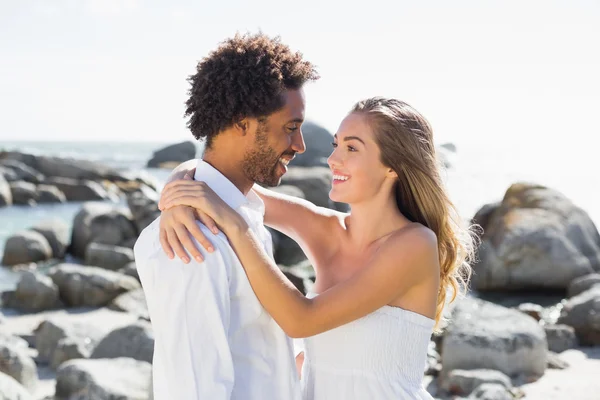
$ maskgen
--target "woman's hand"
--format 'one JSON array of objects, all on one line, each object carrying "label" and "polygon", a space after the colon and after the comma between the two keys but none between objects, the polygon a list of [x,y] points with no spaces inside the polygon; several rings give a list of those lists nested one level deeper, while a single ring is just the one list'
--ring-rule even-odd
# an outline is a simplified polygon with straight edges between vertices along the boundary
[{"label": "woman's hand", "polygon": [[218,233],[217,225],[226,233],[230,229],[243,229],[246,224],[239,214],[232,209],[203,182],[193,181],[189,174],[182,180],[174,181],[166,185],[163,190],[159,204],[159,208],[162,212],[160,226],[160,235],[162,248],[169,256],[173,257],[173,247],[178,256],[185,262],[189,262],[185,249],[197,260],[201,261],[202,256],[190,238],[190,234],[210,252],[212,247],[195,222],[196,217],[215,234]]}]

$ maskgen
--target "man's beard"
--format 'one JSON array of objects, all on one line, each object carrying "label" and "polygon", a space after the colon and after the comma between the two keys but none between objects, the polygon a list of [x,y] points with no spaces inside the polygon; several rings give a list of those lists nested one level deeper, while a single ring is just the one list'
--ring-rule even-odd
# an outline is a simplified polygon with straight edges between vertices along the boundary
[{"label": "man's beard", "polygon": [[268,133],[266,129],[266,124],[261,122],[257,128],[255,144],[254,148],[248,151],[245,155],[242,165],[245,175],[252,181],[262,185],[273,187],[279,185],[280,181],[277,171],[279,164],[279,159],[281,155],[268,145]]}]

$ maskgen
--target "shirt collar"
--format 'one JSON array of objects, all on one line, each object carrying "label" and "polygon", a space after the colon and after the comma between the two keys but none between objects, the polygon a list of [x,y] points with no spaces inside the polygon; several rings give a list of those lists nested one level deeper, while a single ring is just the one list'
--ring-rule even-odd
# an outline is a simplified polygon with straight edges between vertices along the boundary
[{"label": "shirt collar", "polygon": [[236,210],[241,207],[246,206],[258,211],[264,216],[264,203],[256,193],[251,189],[246,197],[228,178],[208,163],[203,160],[199,160],[197,164],[194,179],[198,181],[203,181],[223,200],[232,208]]}]

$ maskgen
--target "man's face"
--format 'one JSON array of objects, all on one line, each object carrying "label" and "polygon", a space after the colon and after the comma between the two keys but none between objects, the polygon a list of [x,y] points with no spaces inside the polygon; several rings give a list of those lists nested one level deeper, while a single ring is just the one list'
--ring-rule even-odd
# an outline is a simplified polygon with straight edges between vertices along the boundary
[{"label": "man's face", "polygon": [[305,104],[304,94],[301,88],[300,90],[289,90],[284,93],[285,104],[283,108],[258,123],[255,133],[254,145],[246,152],[243,162],[244,173],[251,181],[268,186],[277,186],[280,182],[282,177],[287,171],[287,165],[296,154],[305,152],[305,145],[301,130],[301,126],[304,120]]}]

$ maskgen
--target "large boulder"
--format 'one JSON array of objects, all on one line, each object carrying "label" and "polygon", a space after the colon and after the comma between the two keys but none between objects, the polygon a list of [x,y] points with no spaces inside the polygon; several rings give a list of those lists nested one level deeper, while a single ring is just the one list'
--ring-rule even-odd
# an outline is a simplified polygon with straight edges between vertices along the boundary
[{"label": "large boulder", "polygon": [[74,218],[71,242],[71,250],[72,254],[84,260],[88,245],[93,242],[110,245],[119,245],[132,239],[137,238],[137,231],[131,214],[128,209],[107,204],[95,203],[85,203],[80,211]]},{"label": "large boulder", "polygon": [[195,158],[197,149],[195,143],[191,141],[186,141],[180,143],[167,146],[154,152],[152,158],[147,162],[147,167],[152,168],[160,168],[162,165],[167,164],[171,165],[174,163],[180,163]]},{"label": "large boulder", "polygon": [[9,375],[31,392],[33,392],[37,386],[38,380],[37,368],[33,359],[22,349],[0,342],[0,372]]},{"label": "large boulder", "polygon": [[158,208],[159,195],[157,191],[146,185],[141,185],[138,189],[127,194],[127,203],[133,217],[138,232],[141,232],[145,228],[160,215],[160,211]]},{"label": "large boulder", "polygon": [[22,274],[15,291],[13,307],[22,311],[29,312],[36,312],[59,308],[62,304],[59,295],[59,290],[50,277],[41,274],[25,270]]},{"label": "large boulder", "polygon": [[126,400],[146,400],[150,397],[151,364],[129,358],[119,358],[115,359],[73,360],[65,363],[57,370],[57,378],[55,400],[89,399]]},{"label": "large boulder", "polygon": [[588,345],[595,346],[600,345],[600,286],[595,286],[569,299],[564,306],[557,323],[568,325],[574,328],[580,343],[584,345]]},{"label": "large boulder", "polygon": [[100,183],[89,180],[79,180],[68,178],[54,177],[48,179],[47,182],[55,187],[65,195],[67,201],[93,201],[110,200],[114,202],[118,201],[117,197],[107,191]]},{"label": "large boulder", "polygon": [[578,342],[574,328],[570,326],[560,324],[558,325],[545,325],[544,328],[546,333],[549,351],[556,353],[560,353],[578,346]]},{"label": "large boulder", "polygon": [[103,306],[107,305],[119,295],[128,291],[140,288],[140,284],[135,278],[101,268],[68,264],[61,264],[50,269],[48,273],[60,291],[61,299],[69,306],[75,307],[82,306]]},{"label": "large boulder", "polygon": [[12,194],[13,204],[22,205],[32,205],[32,206],[37,204],[37,192],[36,185],[32,183],[23,181],[17,181],[9,183]]},{"label": "large boulder", "polygon": [[64,221],[58,218],[52,218],[40,222],[31,228],[31,230],[39,233],[45,237],[52,249],[52,258],[62,259],[65,256],[66,250],[69,244],[70,236],[70,228]]},{"label": "large boulder", "polygon": [[479,212],[475,219],[484,229],[479,254],[480,262],[474,266],[473,286],[479,290],[565,289],[573,279],[600,270],[600,235],[587,213],[575,205],[560,193],[543,186],[522,183],[511,185],[499,206],[489,208],[486,213]]},{"label": "large boulder", "polygon": [[282,179],[282,184],[296,186],[302,191],[306,199],[318,206],[330,208],[333,208],[334,204],[329,197],[329,193],[331,189],[332,181],[332,174],[330,168],[320,167],[291,167]]},{"label": "large boulder", "polygon": [[5,206],[12,205],[13,203],[12,194],[11,189],[9,184],[2,174],[0,174],[0,207]]},{"label": "large boulder", "polygon": [[34,400],[34,397],[17,381],[12,377],[4,373],[0,372],[0,400]]},{"label": "large boulder", "polygon": [[134,257],[133,250],[129,248],[120,246],[108,245],[97,243],[90,243],[86,250],[85,259],[85,264],[116,271],[124,267],[128,264],[134,261]]},{"label": "large boulder", "polygon": [[47,260],[52,257],[52,249],[46,238],[38,232],[26,230],[17,233],[11,236],[6,240],[2,264],[10,266]]},{"label": "large boulder", "polygon": [[524,377],[528,379],[534,379],[542,376],[545,370],[548,350],[545,331],[533,318],[516,310],[507,308],[478,299],[464,298],[456,305],[452,313],[452,317],[443,339],[441,355],[443,376],[456,369],[491,369],[500,371],[511,377]]},{"label": "large boulder", "polygon": [[67,200],[65,194],[59,189],[55,186],[42,184],[37,186],[37,200],[38,204],[43,203],[65,203]]},{"label": "large boulder", "polygon": [[0,161],[0,166],[9,169],[13,172],[14,180],[21,180],[33,183],[41,183],[44,179],[44,175],[22,162],[16,160],[4,159]]},{"label": "large boulder", "polygon": [[291,166],[306,167],[313,167],[317,166],[322,167],[328,167],[327,160],[331,154],[333,149],[332,145],[333,139],[333,135],[324,128],[314,123],[306,121],[302,126],[302,132],[306,146],[305,152],[301,154],[297,154],[290,164]]},{"label": "large boulder", "polygon": [[94,359],[101,359],[127,357],[142,361],[152,363],[154,348],[154,336],[150,324],[142,320],[131,325],[116,329],[110,333],[99,342],[90,357]]}]

